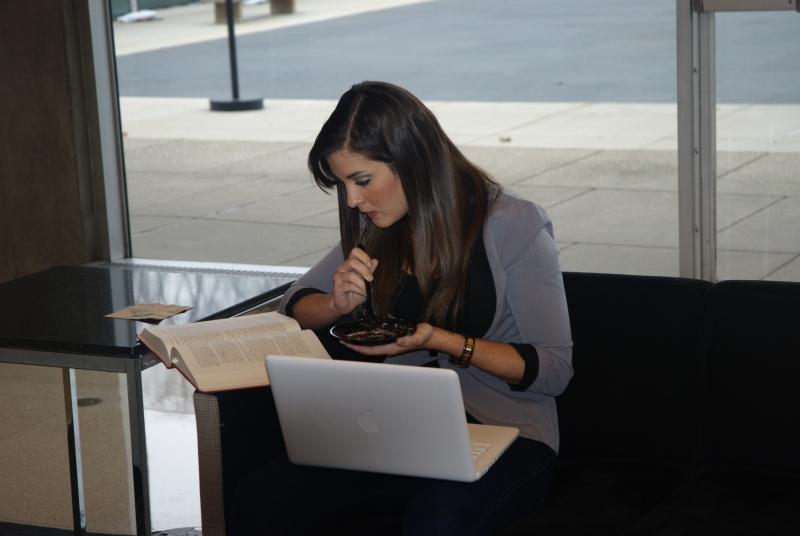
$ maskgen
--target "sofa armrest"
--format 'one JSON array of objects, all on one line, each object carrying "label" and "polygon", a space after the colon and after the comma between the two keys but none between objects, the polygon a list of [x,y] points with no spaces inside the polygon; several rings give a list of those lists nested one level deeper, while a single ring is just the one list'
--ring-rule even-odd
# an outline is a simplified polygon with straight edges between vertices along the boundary
[{"label": "sofa armrest", "polygon": [[198,453],[203,531],[205,535],[220,536],[229,535],[230,509],[234,502],[235,491],[240,481],[262,463],[285,452],[283,440],[271,390],[268,386],[209,394],[197,393],[195,401],[198,441]]},{"label": "sofa armrest", "polygon": [[223,480],[222,447],[220,429],[219,402],[217,396],[209,394],[198,392],[194,392],[194,403],[197,433],[201,515],[203,533],[208,536],[226,536],[225,526]]}]

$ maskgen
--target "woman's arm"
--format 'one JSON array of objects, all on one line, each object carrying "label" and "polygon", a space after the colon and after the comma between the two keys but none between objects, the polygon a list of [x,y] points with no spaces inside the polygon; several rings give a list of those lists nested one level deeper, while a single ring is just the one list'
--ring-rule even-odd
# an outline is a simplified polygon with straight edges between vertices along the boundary
[{"label": "woman's arm", "polygon": [[[308,271],[287,292],[281,303],[281,312],[292,315],[304,329],[315,329],[332,324],[342,316],[351,312],[365,300],[365,280],[372,280],[378,261],[369,257],[364,251],[354,247],[347,259],[341,261],[341,254],[334,250]],[[293,299],[294,295],[300,292],[308,292],[308,288],[315,291]]]},{"label": "woman's arm", "polygon": [[315,329],[327,326],[337,321],[343,315],[335,308],[333,294],[327,293],[316,292],[300,297],[293,305],[291,313],[303,329]]},{"label": "woman's arm", "polygon": [[[342,343],[347,347],[366,355],[395,355],[419,349],[435,350],[442,353],[456,357],[462,356],[466,339],[464,335],[433,326],[428,323],[420,323],[413,334],[398,339],[393,343],[385,345],[367,347]],[[513,346],[507,343],[499,342],[476,338],[470,365],[477,367],[511,384],[520,382],[525,372],[525,363],[523,359]]]},{"label": "woman's arm", "polygon": [[[516,209],[508,210],[506,231],[494,242],[502,244],[498,251],[505,281],[505,311],[499,312],[503,317],[500,322],[512,333],[517,345],[494,340],[476,339],[472,359],[470,365],[489,373],[507,383],[512,390],[546,394],[556,396],[562,392],[572,375],[570,326],[557,250],[546,214],[532,204],[521,202]],[[458,358],[463,352],[465,335],[422,323],[412,335],[398,339],[394,344],[372,347],[350,347],[358,352],[371,355],[385,354],[394,355],[418,349],[436,350]],[[515,346],[529,347],[525,360]]]},{"label": "woman's arm", "polygon": [[[510,226],[503,250],[499,252],[506,274],[506,299],[521,341],[535,348],[537,356],[538,369],[526,392],[557,396],[563,392],[572,377],[572,343],[569,317],[558,251],[553,235],[552,226],[543,209],[534,205],[528,205],[519,216],[524,225]],[[538,232],[530,231],[538,228]]]},{"label": "woman's arm", "polygon": [[[516,384],[521,381],[525,372],[525,362],[522,357],[513,346],[507,343],[475,338],[472,355],[469,365],[479,368],[501,379],[510,384]],[[462,355],[466,340],[466,336],[439,328],[434,328],[431,338],[425,348],[436,350],[456,358]]]}]

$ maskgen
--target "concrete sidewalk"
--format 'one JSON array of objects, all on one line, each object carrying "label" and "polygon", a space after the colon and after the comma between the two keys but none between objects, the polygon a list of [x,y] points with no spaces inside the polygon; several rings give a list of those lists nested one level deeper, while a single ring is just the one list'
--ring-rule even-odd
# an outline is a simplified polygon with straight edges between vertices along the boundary
[{"label": "concrete sidewalk", "polygon": [[[317,131],[336,103],[332,101],[267,101],[263,111],[227,114],[210,112],[204,99],[121,99],[135,255],[144,257],[280,265],[309,266],[338,241],[336,201],[313,186],[304,159]],[[675,105],[582,103],[500,103],[430,102],[430,106],[446,130],[467,155],[511,189],[544,205],[553,219],[565,269],[672,275],[678,274],[676,116]],[[720,277],[800,279],[800,106],[720,105],[718,116]]]}]

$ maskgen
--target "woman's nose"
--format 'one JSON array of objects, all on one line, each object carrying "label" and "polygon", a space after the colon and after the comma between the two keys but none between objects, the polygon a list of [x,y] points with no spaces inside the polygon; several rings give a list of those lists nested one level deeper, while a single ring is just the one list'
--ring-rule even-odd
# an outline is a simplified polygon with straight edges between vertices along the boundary
[{"label": "woman's nose", "polygon": [[356,187],[352,185],[346,185],[346,200],[348,208],[357,208],[362,200],[357,191]]}]

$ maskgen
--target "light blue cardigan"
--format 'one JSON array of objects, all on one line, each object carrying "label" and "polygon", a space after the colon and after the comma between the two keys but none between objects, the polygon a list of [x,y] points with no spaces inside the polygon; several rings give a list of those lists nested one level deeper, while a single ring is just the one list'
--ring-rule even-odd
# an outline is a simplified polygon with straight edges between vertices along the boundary
[{"label": "light blue cardigan", "polygon": [[[502,190],[493,203],[483,232],[485,247],[494,283],[497,303],[492,324],[482,338],[496,341],[532,344],[536,348],[539,360],[538,376],[526,391],[512,391],[508,383],[474,366],[464,369],[451,367],[447,357],[440,354],[439,363],[442,368],[451,368],[458,373],[466,410],[483,424],[499,424],[519,427],[522,436],[543,442],[558,452],[559,438],[555,397],[565,389],[572,375],[572,345],[568,314],[557,248],[553,238],[552,225],[543,208],[536,204]],[[338,245],[299,279],[285,294],[281,303],[282,313],[294,293],[303,288],[313,288],[332,293],[334,270],[343,259],[342,248]],[[431,360],[427,350],[387,358],[388,363],[419,365]]]}]

